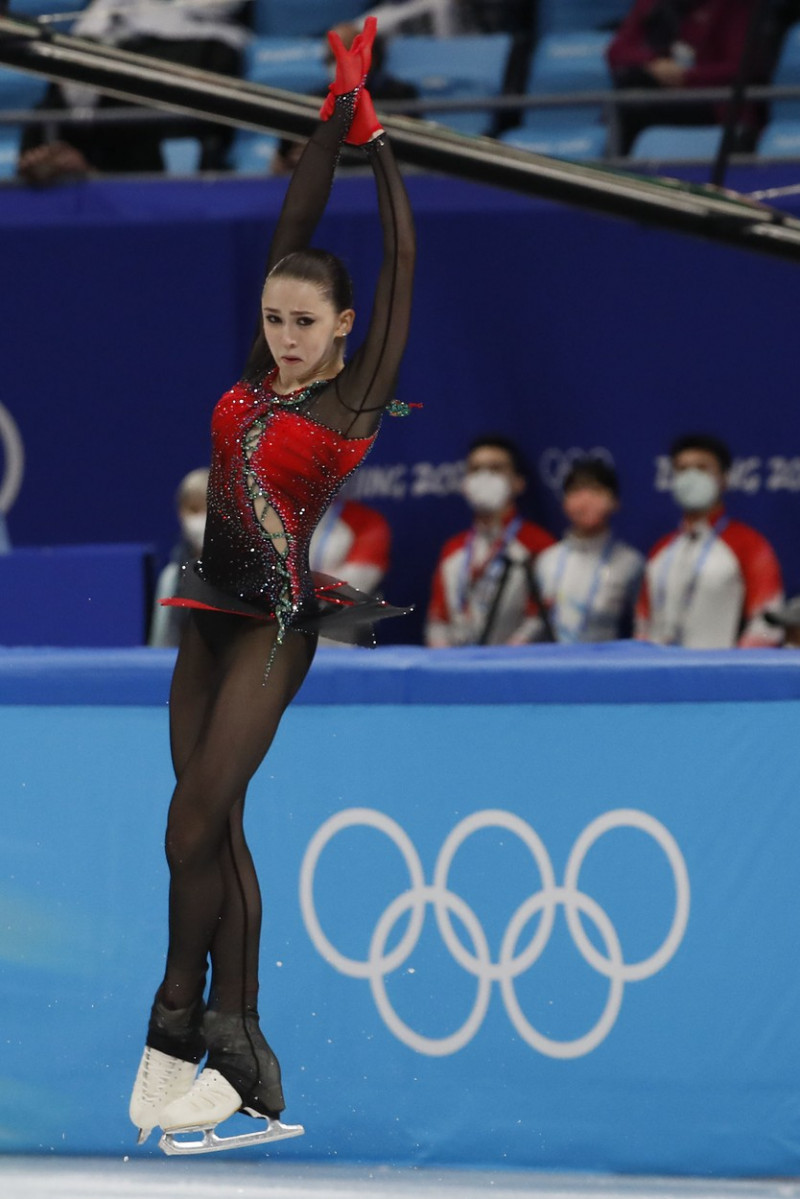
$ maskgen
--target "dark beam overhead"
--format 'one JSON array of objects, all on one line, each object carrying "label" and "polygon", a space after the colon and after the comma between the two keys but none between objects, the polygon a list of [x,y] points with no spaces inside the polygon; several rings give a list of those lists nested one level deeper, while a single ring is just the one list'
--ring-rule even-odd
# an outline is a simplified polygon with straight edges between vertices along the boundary
[{"label": "dark beam overhead", "polygon": [[[398,157],[410,165],[705,239],[764,254],[800,261],[800,221],[746,198],[700,186],[691,186],[566,162],[511,148],[490,138],[464,137],[437,125],[409,118],[386,116],[384,122]],[[319,100],[145,57],[55,32],[34,22],[0,14],[0,62],[54,80],[84,83],[113,96],[173,112],[204,117],[234,126],[298,137],[308,136],[315,126]]]}]

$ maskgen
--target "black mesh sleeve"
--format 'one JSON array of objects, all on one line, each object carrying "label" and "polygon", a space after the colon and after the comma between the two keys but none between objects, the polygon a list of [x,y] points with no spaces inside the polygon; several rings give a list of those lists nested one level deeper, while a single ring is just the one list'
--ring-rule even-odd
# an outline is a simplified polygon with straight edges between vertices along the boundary
[{"label": "black mesh sleeve", "polygon": [[387,138],[381,137],[366,147],[376,181],[383,236],[383,260],[376,289],[370,325],[364,342],[332,384],[319,394],[314,404],[314,418],[352,438],[370,436],[377,428],[382,412],[392,398],[397,373],[406,343],[410,318],[415,252],[415,238],[412,214],[402,178]]},{"label": "black mesh sleeve", "polygon": [[321,122],[306,145],[291,177],[269,253],[267,272],[288,254],[308,247],[328,201],[340,148],[348,131],[352,116],[353,100],[351,96],[338,97],[334,113],[329,120]]}]

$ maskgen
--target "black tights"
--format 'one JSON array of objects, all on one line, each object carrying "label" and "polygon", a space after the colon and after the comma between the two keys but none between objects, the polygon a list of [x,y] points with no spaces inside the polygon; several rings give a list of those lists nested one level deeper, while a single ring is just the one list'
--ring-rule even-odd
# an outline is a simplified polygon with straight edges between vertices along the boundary
[{"label": "black tights", "polygon": [[265,672],[275,643],[276,627],[250,618],[193,610],[181,642],[170,694],[170,730],[172,757],[177,781],[169,811],[165,848],[170,869],[169,938],[166,973],[158,995],[167,1008],[187,1008],[203,993],[209,954],[212,967],[210,1003],[219,1011],[240,1012],[256,1006],[262,895],[244,834],[243,817],[246,788],[270,746],[282,716],[304,679],[315,653],[316,638],[290,631],[275,652],[265,681]]}]

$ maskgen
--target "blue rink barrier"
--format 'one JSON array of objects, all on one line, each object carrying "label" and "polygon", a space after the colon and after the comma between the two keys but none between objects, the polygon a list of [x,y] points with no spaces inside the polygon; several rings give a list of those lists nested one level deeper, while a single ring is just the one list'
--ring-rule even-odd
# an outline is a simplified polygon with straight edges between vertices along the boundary
[{"label": "blue rink barrier", "polygon": [[[793,1175],[800,1165],[800,938],[797,732],[800,721],[800,655],[777,651],[696,654],[642,645],[431,652],[416,648],[322,651],[248,795],[248,832],[264,888],[261,1020],[283,1063],[288,1119],[305,1123],[308,1135],[269,1150],[280,1158],[678,1174]],[[171,787],[166,706],[172,653],[133,651],[0,651],[1,831],[0,1149],[6,1152],[154,1154],[155,1141],[138,1150],[126,1107],[153,992],[163,970],[167,878],[161,836]]]},{"label": "blue rink barrier", "polygon": [[149,613],[149,576],[154,550],[152,546],[133,544],[110,544],[106,545],[60,546],[14,548],[0,556],[0,633],[4,646],[90,646],[97,647],[140,646],[145,642]]}]

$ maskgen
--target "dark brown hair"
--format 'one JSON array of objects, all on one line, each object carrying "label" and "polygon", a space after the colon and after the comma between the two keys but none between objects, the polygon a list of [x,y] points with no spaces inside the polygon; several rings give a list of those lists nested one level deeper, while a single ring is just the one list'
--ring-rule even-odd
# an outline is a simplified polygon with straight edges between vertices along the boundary
[{"label": "dark brown hair", "polygon": [[268,274],[267,280],[280,277],[286,277],[310,283],[317,287],[338,313],[353,307],[353,293],[352,282],[348,272],[342,261],[334,255],[326,251],[315,249],[306,249],[288,254],[277,263]]},{"label": "dark brown hair", "polygon": [[716,458],[723,473],[727,473],[731,468],[733,460],[731,452],[726,442],[717,436],[705,433],[688,433],[680,436],[670,445],[669,456],[672,461],[681,453],[687,450],[700,450],[711,454]]}]

